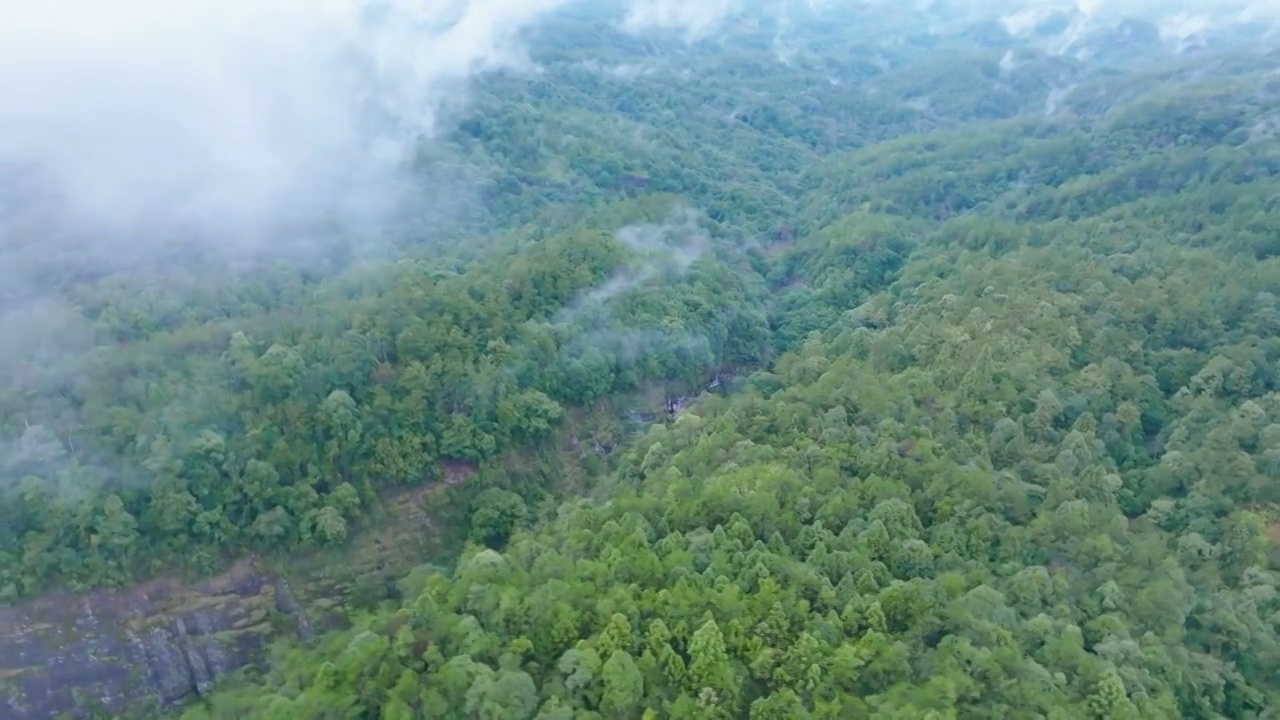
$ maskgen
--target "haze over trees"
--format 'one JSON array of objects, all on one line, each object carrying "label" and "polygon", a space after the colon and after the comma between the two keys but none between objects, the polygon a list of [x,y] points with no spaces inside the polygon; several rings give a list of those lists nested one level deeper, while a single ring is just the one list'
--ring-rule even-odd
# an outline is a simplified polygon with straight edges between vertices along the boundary
[{"label": "haze over trees", "polygon": [[[164,572],[211,573],[251,551],[279,557],[343,545],[381,517],[387,495],[441,481],[447,464],[483,469],[470,482],[427,497],[468,541],[457,557],[421,558],[390,598],[353,610],[345,626],[310,643],[282,643],[261,666],[182,712],[182,718],[1027,718],[1267,718],[1280,707],[1280,177],[1280,53],[1265,5],[1244,15],[1224,1],[1189,17],[1135,3],[1090,13],[1071,5],[990,9],[960,2],[909,12],[876,3],[755,3],[695,17],[661,3],[632,11],[568,3],[516,23],[535,65],[480,75],[415,148],[406,188],[465,188],[434,204],[413,193],[386,218],[376,251],[345,241],[349,217],[298,256],[266,254],[248,269],[211,250],[182,282],[148,282],[150,263],[113,274],[25,251],[38,223],[10,223],[9,263],[39,295],[12,293],[0,329],[23,344],[3,354],[0,597],[13,602],[51,592],[129,585]],[[658,387],[691,402],[590,461],[585,484],[545,473],[503,474],[501,459],[516,453],[566,453],[565,418]]]}]

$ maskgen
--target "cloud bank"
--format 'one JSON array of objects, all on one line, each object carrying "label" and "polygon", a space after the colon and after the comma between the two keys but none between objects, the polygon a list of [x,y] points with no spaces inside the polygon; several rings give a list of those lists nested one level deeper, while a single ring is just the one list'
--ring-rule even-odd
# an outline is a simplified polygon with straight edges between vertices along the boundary
[{"label": "cloud bank", "polygon": [[647,0],[632,3],[623,25],[628,32],[637,34],[655,30],[683,32],[689,40],[702,39],[718,29],[727,17],[740,8],[742,0]]},{"label": "cloud bank", "polygon": [[[155,236],[199,236],[218,249],[265,248],[321,222],[347,230],[376,233],[392,211],[416,192],[405,169],[417,144],[440,131],[442,115],[465,101],[466,82],[482,71],[528,66],[520,34],[573,0],[116,0],[40,0],[7,7],[0,22],[0,86],[6,90],[0,109],[0,234],[49,232],[52,224],[117,253],[156,244]],[[634,0],[617,5],[630,31],[675,30],[694,36],[710,32],[738,1]],[[14,222],[19,209],[27,223]]]},{"label": "cloud bank", "polygon": [[151,230],[216,234],[225,242],[250,239],[261,243],[297,224],[326,219],[357,228],[377,223],[408,191],[404,169],[415,143],[436,133],[438,114],[457,99],[474,73],[522,64],[517,33],[565,0],[392,0],[377,3],[360,0],[115,0],[43,0],[10,7],[0,25],[0,86],[7,90],[0,112],[0,175],[14,185],[56,195],[59,216],[100,236]]}]

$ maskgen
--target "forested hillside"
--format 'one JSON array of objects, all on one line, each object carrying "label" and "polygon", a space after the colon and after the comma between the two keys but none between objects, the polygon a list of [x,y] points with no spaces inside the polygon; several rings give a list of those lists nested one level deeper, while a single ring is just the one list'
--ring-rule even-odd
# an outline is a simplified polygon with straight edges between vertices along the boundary
[{"label": "forested hillside", "polygon": [[[66,285],[77,312],[10,366],[0,417],[11,441],[0,502],[0,597],[123,585],[169,571],[211,572],[249,551],[285,558],[311,548],[338,548],[380,517],[386,496],[441,481],[446,464],[485,468],[482,478],[427,497],[470,540],[458,558],[423,558],[390,598],[311,643],[280,642],[268,662],[188,708],[182,718],[538,718],[1267,718],[1280,709],[1280,92],[1277,50],[1211,37],[1197,54],[1170,51],[1138,26],[1089,36],[1088,53],[1046,50],[1050,22],[1029,38],[957,12],[945,32],[928,33],[916,15],[885,20],[871,3],[838,17],[743,14],[713,39],[630,37],[586,9],[555,19],[529,39],[542,72],[487,75],[456,114],[449,137],[420,151],[422,174],[463,167],[479,189],[428,242],[407,225],[393,261],[357,263],[336,274],[287,267],[173,289],[100,280]],[[653,387],[692,400],[595,463],[588,485],[503,476],[501,459],[522,452],[554,452],[565,415]],[[68,367],[66,337],[84,352]]]},{"label": "forested hillside", "polygon": [[[805,261],[814,248],[787,249],[796,238],[836,219],[801,207],[821,158],[902,135],[1041,108],[1059,68],[1008,84],[999,75],[1000,49],[975,52],[962,40],[922,55],[920,47],[879,48],[861,33],[850,39],[773,25],[739,28],[732,41],[688,44],[678,37],[631,38],[594,13],[578,12],[549,23],[531,41],[547,71],[487,76],[455,115],[448,138],[422,146],[418,159],[425,188],[471,179],[475,185],[408,219],[380,252],[396,260],[363,257],[338,239],[310,252],[322,256],[236,273],[208,250],[186,259],[157,259],[143,276],[104,274],[103,258],[36,252],[17,288],[55,287],[54,298],[13,298],[4,325],[21,343],[2,356],[10,377],[0,407],[12,451],[6,454],[0,549],[0,597],[17,598],[52,589],[119,585],[179,566],[207,572],[245,551],[340,544],[385,488],[421,484],[439,476],[442,460],[484,461],[545,433],[564,408],[661,380],[699,388],[726,368],[752,368],[828,320],[819,310],[774,313],[772,268]],[[887,282],[908,248],[890,243],[847,264],[824,262],[814,289],[838,307]],[[904,85],[940,95],[935,107],[903,102]],[[780,64],[778,39],[795,36],[792,65]],[[852,93],[847,85],[872,77],[868,90]]]}]

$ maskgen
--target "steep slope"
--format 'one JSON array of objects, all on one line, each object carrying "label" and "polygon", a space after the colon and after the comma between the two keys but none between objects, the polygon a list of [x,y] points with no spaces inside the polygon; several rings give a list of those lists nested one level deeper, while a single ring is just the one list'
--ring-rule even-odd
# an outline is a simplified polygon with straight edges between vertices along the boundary
[{"label": "steep slope", "polygon": [[[795,3],[733,18],[704,41],[632,38],[589,10],[565,14],[532,35],[541,73],[487,76],[456,115],[447,142],[422,148],[421,173],[477,180],[445,233],[406,227],[390,263],[337,254],[324,264],[227,276],[214,267],[182,283],[82,276],[57,263],[31,272],[56,292],[55,312],[15,295],[3,319],[37,341],[4,358],[11,379],[0,399],[7,450],[0,496],[0,588],[14,632],[0,639],[6,711],[24,719],[149,694],[162,704],[187,701],[211,676],[248,666],[261,687],[237,686],[190,711],[222,718],[481,713],[517,717],[876,714],[1245,717],[1273,705],[1275,629],[1268,524],[1274,504],[1277,234],[1276,56],[1239,40],[1266,37],[1265,27],[1209,23],[1232,41],[1230,53],[1167,35],[1156,16],[1063,15],[1023,27],[962,4],[887,14],[873,4]],[[260,676],[263,643],[298,634],[295,622],[262,624],[277,587],[266,570],[240,585],[194,580],[155,598],[134,583],[179,573],[208,578],[255,551],[275,567],[319,549],[369,583],[301,591],[307,604],[326,592],[341,631],[300,647],[286,642]],[[703,402],[611,456],[607,441],[571,434],[584,468],[518,465],[521,453],[554,458],[556,430],[583,408],[646,391],[676,401],[736,375],[749,376],[743,394]],[[397,516],[390,499],[411,497],[442,523],[412,529],[472,538],[456,570],[424,569],[394,588],[385,582],[425,559],[419,545],[352,549]],[[459,468],[481,471],[440,493],[420,493]],[[147,670],[186,664],[172,679]]]},{"label": "steep slope", "polygon": [[628,445],[620,467],[587,498],[565,500],[509,538],[469,549],[453,571],[425,568],[405,581],[406,600],[303,652],[284,654],[259,683],[218,694],[186,718],[287,717],[350,713],[387,717],[1051,717],[1260,717],[1277,705],[1276,559],[1271,520],[1277,507],[1277,373],[1277,144],[1258,128],[1273,108],[1269,75],[1261,69],[1198,85],[1180,77],[1143,76],[1141,102],[1124,98],[1125,77],[1108,89],[1106,107],[1067,117],[1002,121],[898,139],[829,159],[803,181],[794,240],[760,259],[777,293],[772,326],[792,351],[750,378],[741,394],[709,400]]}]

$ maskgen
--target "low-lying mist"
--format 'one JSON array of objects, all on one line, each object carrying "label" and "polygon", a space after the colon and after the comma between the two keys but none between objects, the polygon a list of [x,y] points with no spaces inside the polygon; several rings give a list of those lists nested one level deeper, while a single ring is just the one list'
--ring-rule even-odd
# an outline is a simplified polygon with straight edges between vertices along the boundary
[{"label": "low-lying mist", "polygon": [[[45,234],[111,264],[151,258],[179,240],[200,250],[237,256],[287,248],[309,235],[338,232],[354,237],[376,236],[410,201],[444,203],[461,201],[456,182],[423,188],[410,170],[416,147],[436,136],[450,113],[465,104],[468,81],[481,72],[506,68],[532,70],[519,35],[539,20],[574,3],[570,0],[192,0],[178,4],[156,0],[48,0],[14,6],[0,20],[0,84],[6,96],[0,111],[0,227],[10,239]],[[638,0],[618,7],[618,20],[630,30],[686,29],[693,35],[705,33],[731,8],[732,0],[717,0],[713,7],[658,0]]]},{"label": "low-lying mist", "polygon": [[[25,458],[45,423],[57,424],[60,439],[72,450],[77,403],[88,365],[119,354],[115,345],[129,342],[100,330],[106,316],[128,315],[144,326],[161,325],[186,313],[183,299],[270,264],[338,272],[342,258],[392,259],[401,249],[388,238],[408,232],[433,233],[455,208],[474,207],[481,193],[476,168],[422,167],[425,145],[437,144],[468,104],[470,85],[482,73],[504,70],[536,75],[540,69],[529,57],[525,33],[557,12],[596,5],[580,0],[194,0],[175,3],[162,0],[49,0],[13,5],[0,13],[0,212],[0,374],[7,382],[4,451]],[[733,3],[688,13],[669,0],[617,0],[609,5],[616,28],[633,33],[665,32],[694,39],[710,31]],[[77,446],[74,452],[106,474],[119,474],[111,451]],[[0,482],[26,471],[0,462]]]},{"label": "low-lying mist", "polygon": [[354,235],[376,233],[416,193],[408,167],[415,146],[437,133],[439,117],[463,97],[468,77],[485,70],[522,64],[516,33],[564,0],[437,2],[339,0],[258,2],[243,0],[191,0],[183,3],[131,0],[106,4],[82,0],[24,3],[0,24],[0,86],[6,88],[6,101],[0,109],[0,159],[10,232],[69,234],[78,250],[102,253],[106,261],[146,258],[178,240],[232,255],[287,246],[301,235],[337,230]]},{"label": "low-lying mist", "polygon": [[[429,203],[437,213],[470,200],[469,180],[435,174],[429,187],[411,170],[416,148],[436,137],[466,101],[468,84],[477,74],[498,69],[538,70],[526,55],[521,34],[552,14],[584,0],[190,0],[178,4],[154,0],[46,0],[13,5],[0,17],[0,83],[6,98],[0,109],[0,238],[4,264],[49,263],[55,251],[82,263],[121,267],[202,252],[236,260],[264,254],[288,257],[315,237],[340,235],[352,243],[377,239],[400,214]],[[946,17],[1000,15],[1012,32],[1030,32],[1065,11],[1078,33],[1079,18],[1127,13],[1165,16],[1167,31],[1207,26],[1215,17],[1268,18],[1280,5],[1274,0],[1228,0],[1154,10],[1141,0],[1101,6],[1093,2],[1005,2],[979,6],[962,2],[917,4],[906,11]],[[617,25],[632,33],[673,31],[693,41],[723,30],[726,19],[744,8],[858,16],[875,11],[876,2],[849,0],[707,0],[617,0]],[[13,245],[37,241],[50,252],[13,254]]]},{"label": "low-lying mist", "polygon": [[[47,0],[13,4],[0,13],[0,222],[0,376],[42,398],[78,375],[78,363],[102,343],[87,312],[59,286],[106,274],[123,274],[117,285],[142,296],[149,283],[213,282],[219,268],[254,268],[264,259],[295,266],[324,257],[378,257],[392,231],[407,225],[424,234],[459,209],[480,203],[479,168],[421,170],[424,145],[438,144],[468,106],[472,81],[490,71],[540,72],[525,36],[561,11],[609,15],[617,28],[631,34],[666,33],[690,42],[715,41],[770,14],[777,20],[779,60],[790,56],[789,34],[813,33],[820,26],[834,34],[874,32],[854,20],[892,18],[894,27],[939,27],[1002,20],[1011,35],[1044,33],[1056,21],[1069,36],[1100,15],[1120,17],[1129,8],[1148,17],[1183,18],[1169,27],[1204,28],[1218,19],[1274,18],[1280,0],[1168,4],[1163,10],[1137,0],[1104,7],[1094,2],[1035,2],[1031,0],[889,3],[873,0],[612,0],[605,9],[592,0],[194,0],[176,3],[160,0]],[[619,276],[585,298],[588,305],[653,277],[647,266]],[[136,316],[161,315],[144,297],[128,309]],[[431,221],[403,223],[428,209]]]}]

